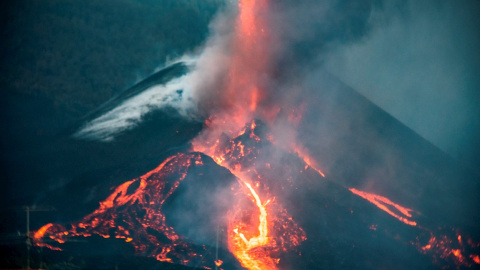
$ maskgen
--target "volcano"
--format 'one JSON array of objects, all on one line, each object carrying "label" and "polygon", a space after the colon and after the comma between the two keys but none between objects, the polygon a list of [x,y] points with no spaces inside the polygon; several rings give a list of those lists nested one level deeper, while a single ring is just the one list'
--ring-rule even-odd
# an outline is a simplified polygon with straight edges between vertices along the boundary
[{"label": "volcano", "polygon": [[[116,187],[111,194],[102,199],[98,208],[79,221],[68,224],[48,224],[39,229],[34,236],[37,245],[47,247],[57,254],[79,252],[90,244],[63,244],[73,240],[94,238],[95,242],[121,241],[133,255],[156,258],[156,260],[194,267],[215,268],[214,261],[222,260],[221,269],[243,269],[231,252],[229,234],[235,234],[226,216],[235,216],[234,220],[255,224],[249,237],[256,234],[259,211],[255,206],[255,198],[238,178],[247,177],[268,211],[268,237],[274,240],[254,252],[266,253],[278,269],[372,269],[387,268],[398,269],[411,268],[434,269],[438,267],[460,269],[474,267],[478,261],[477,224],[478,214],[468,205],[476,202],[475,176],[457,165],[452,159],[384,112],[325,72],[322,79],[325,84],[335,86],[318,94],[304,110],[306,120],[320,108],[326,112],[332,110],[337,117],[332,120],[330,112],[319,119],[327,133],[313,134],[313,137],[335,139],[333,144],[320,140],[305,140],[321,151],[311,151],[320,164],[327,164],[325,171],[315,166],[301,154],[288,152],[271,137],[270,127],[259,120],[254,120],[233,137],[223,134],[207,155],[188,145],[178,152],[173,151],[153,170]],[[391,177],[382,179],[366,177],[369,171],[378,171],[384,164],[383,158],[386,154],[395,160],[395,168],[389,167]],[[307,120],[298,127],[316,132]],[[239,204],[244,205],[241,212],[236,214],[231,211]],[[215,258],[215,242],[219,244],[220,256]],[[373,136],[377,149],[369,147]],[[358,116],[367,111],[368,121]],[[340,124],[353,123],[348,129]],[[351,151],[343,152],[345,143]],[[142,126],[148,126],[153,122],[147,121]],[[454,176],[457,182],[450,181]]]},{"label": "volcano", "polygon": [[[42,153],[60,157],[68,155],[70,162],[62,165],[47,161],[47,168],[58,173],[61,167],[71,179],[56,187],[40,187],[36,192],[46,195],[36,201],[54,206],[58,211],[52,219],[35,222],[35,232],[26,231],[27,246],[33,242],[37,262],[46,261],[58,268],[67,260],[71,268],[100,269],[110,268],[179,269],[197,268],[206,269],[435,269],[439,268],[466,269],[480,266],[478,177],[354,91],[323,70],[298,78],[284,79],[285,71],[278,67],[277,56],[271,48],[279,37],[272,31],[268,0],[242,0],[226,42],[214,45],[229,53],[209,82],[198,80],[209,54],[207,49],[193,69],[183,62],[167,67],[108,102],[92,115],[73,137],[58,137],[46,143]],[[192,116],[192,100],[196,100],[198,115]],[[189,83],[205,83],[190,90]]]}]

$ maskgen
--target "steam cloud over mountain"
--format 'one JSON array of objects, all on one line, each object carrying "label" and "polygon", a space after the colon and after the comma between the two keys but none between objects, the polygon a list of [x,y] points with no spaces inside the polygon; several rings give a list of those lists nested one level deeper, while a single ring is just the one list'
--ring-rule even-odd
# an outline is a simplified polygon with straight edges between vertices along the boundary
[{"label": "steam cloud over mountain", "polygon": [[[263,15],[269,26],[269,38],[263,42],[267,48],[264,53],[271,54],[270,74],[264,83],[272,86],[264,100],[290,100],[294,94],[298,97],[303,93],[292,93],[291,89],[282,89],[289,84],[300,84],[326,69],[346,82],[428,140],[455,157],[473,165],[476,158],[470,145],[476,145],[478,140],[478,106],[470,102],[478,99],[478,81],[474,78],[478,71],[478,54],[471,51],[479,41],[478,34],[469,27],[474,24],[472,14],[480,7],[471,1],[462,5],[449,4],[444,1],[437,3],[428,0],[419,2],[407,1],[394,4],[383,1],[365,1],[354,3],[343,1],[292,1],[284,0],[270,3],[269,12]],[[135,124],[149,111],[164,107],[178,108],[185,116],[185,107],[205,115],[204,107],[211,107],[211,100],[218,97],[217,89],[231,59],[233,19],[236,12],[235,7],[229,6],[211,25],[211,34],[195,58],[198,63],[186,77],[176,81],[183,90],[186,98],[191,94],[191,100],[179,106],[177,98],[163,99],[159,95],[149,101],[139,99],[127,101],[122,105],[124,109],[119,109],[93,121],[82,128],[76,135],[83,138],[112,139],[117,132]],[[454,50],[453,40],[459,40],[459,50]],[[457,15],[468,9],[465,17]],[[452,117],[442,117],[447,111]],[[392,42],[402,46],[397,49]],[[392,80],[398,81],[393,85],[389,85]],[[452,72],[443,69],[448,66]],[[375,69],[383,69],[379,74]],[[125,119],[118,122],[114,118]]]},{"label": "steam cloud over mountain", "polygon": [[[168,107],[178,110],[181,115],[191,118],[194,114],[206,116],[212,110],[222,110],[241,99],[247,85],[240,85],[235,89],[228,89],[227,83],[229,66],[241,57],[243,63],[236,68],[255,76],[262,89],[259,105],[266,108],[273,103],[285,105],[287,111],[289,107],[296,107],[303,97],[303,88],[295,86],[302,84],[306,77],[318,71],[319,63],[332,45],[358,39],[369,31],[368,19],[371,11],[378,7],[372,3],[352,4],[340,4],[333,1],[318,2],[313,0],[300,3],[289,1],[277,1],[269,4],[268,12],[262,10],[258,15],[269,29],[258,29],[262,31],[269,31],[262,40],[257,40],[253,48],[259,49],[253,54],[268,60],[268,64],[253,58],[250,51],[239,52],[237,44],[244,41],[232,34],[235,28],[234,19],[238,11],[235,5],[229,6],[211,24],[211,34],[198,55],[181,57],[176,63],[188,58],[190,70],[184,75],[145,90],[141,93],[125,100],[122,103],[87,123],[76,133],[76,137],[104,140],[111,140],[120,132],[137,125],[148,112]],[[342,20],[337,19],[341,13],[345,13]],[[334,32],[341,32],[345,35],[333,35]]]}]

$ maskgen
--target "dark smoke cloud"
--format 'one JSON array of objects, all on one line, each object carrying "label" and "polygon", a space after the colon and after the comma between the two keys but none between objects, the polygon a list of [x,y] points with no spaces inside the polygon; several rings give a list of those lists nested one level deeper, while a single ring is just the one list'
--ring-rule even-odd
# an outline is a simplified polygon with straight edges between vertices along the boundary
[{"label": "dark smoke cloud", "polygon": [[[470,189],[472,176],[458,173],[446,156],[423,141],[387,115],[391,114],[426,139],[449,154],[477,167],[480,127],[479,87],[478,20],[478,5],[472,1],[459,4],[426,0],[393,2],[383,1],[278,1],[271,3],[270,26],[279,41],[271,44],[273,62],[267,97],[263,106],[280,105],[282,110],[272,128],[281,145],[288,145],[293,141],[300,144],[317,159],[324,170],[343,185],[356,187],[389,196],[398,202],[414,205],[428,212],[443,208],[446,212],[439,214],[442,218],[464,220],[467,224],[475,212],[471,205],[479,205],[475,193],[479,188]],[[292,110],[301,111],[303,106],[303,118],[298,126],[289,122],[288,115]],[[438,202],[426,202],[420,198],[431,191],[444,199]],[[448,205],[460,205],[466,211],[460,215]],[[453,183],[438,187],[436,181],[444,183],[453,179]],[[372,107],[371,101],[382,108]]]},{"label": "dark smoke cloud", "polygon": [[[361,38],[370,31],[369,18],[373,9],[383,8],[380,4],[373,1],[352,2],[348,1],[284,1],[269,1],[268,11],[259,11],[258,16],[262,16],[267,23],[267,30],[270,37],[263,46],[268,47],[268,57],[270,64],[266,71],[269,75],[262,79],[263,87],[266,94],[263,102],[268,106],[282,103],[285,111],[298,106],[301,101],[301,89],[292,90],[313,68],[317,64],[318,60],[323,58],[334,44],[340,44],[352,42]],[[211,35],[205,42],[197,56],[188,58],[195,59],[191,73],[180,80],[176,85],[181,85],[185,96],[192,95],[197,104],[181,102],[175,104],[169,101],[153,102],[150,96],[155,95],[159,96],[159,91],[149,91],[151,95],[146,98],[134,97],[124,102],[123,107],[116,108],[89,123],[79,132],[92,139],[111,140],[120,132],[131,128],[139,123],[144,115],[150,111],[168,106],[176,108],[181,111],[195,108],[199,115],[208,116],[212,110],[224,110],[225,102],[221,101],[228,98],[222,91],[222,84],[232,58],[234,24],[237,10],[233,4],[224,9],[211,24]],[[168,88],[171,83],[167,83],[164,88]],[[175,86],[173,92],[179,87]]]},{"label": "dark smoke cloud", "polygon": [[480,6],[477,1],[466,1],[459,3],[426,0],[418,1],[285,1],[271,1],[269,15],[270,29],[276,38],[269,46],[272,52],[271,89],[267,102],[286,101],[285,107],[294,99],[301,100],[303,92],[292,88],[319,70],[327,70],[436,146],[455,158],[476,169],[479,159],[480,135],[480,83],[479,79],[480,67],[480,36],[478,31]]},{"label": "dark smoke cloud", "polygon": [[281,47],[279,55],[279,60],[280,64],[289,65],[297,65],[301,66],[313,60],[323,56],[327,53],[329,48],[336,44],[352,43],[362,38],[370,32],[372,26],[369,21],[372,11],[384,8],[379,1],[279,1],[272,4],[271,13],[272,21],[271,26],[273,31],[276,31],[281,42]]},{"label": "dark smoke cloud", "polygon": [[464,1],[460,2],[423,0],[425,1],[406,1],[401,8],[393,6],[382,10],[374,10],[369,21],[372,31],[356,41],[338,44],[329,52],[326,58],[327,69],[422,136],[449,154],[476,169],[479,159],[480,135],[480,83],[479,79],[480,69],[480,55],[478,51],[480,44],[479,18],[480,6],[477,1]]},{"label": "dark smoke cloud", "polygon": [[[299,86],[306,80],[316,76],[316,72],[327,70],[434,144],[455,157],[474,163],[479,144],[480,120],[478,71],[480,62],[477,50],[480,40],[476,30],[478,5],[473,0],[459,4],[426,0],[420,1],[317,1],[309,0],[299,1],[269,1],[269,11],[260,15],[267,17],[269,32],[273,38],[267,41],[270,55],[269,77],[265,81],[266,96],[263,102],[264,107],[280,103],[286,111],[302,103],[305,94]],[[236,9],[234,4],[224,10],[211,25],[211,35],[202,48],[194,70],[189,76],[185,93],[191,93],[197,103],[196,110],[200,114],[207,117],[212,107],[224,105],[217,101],[221,93],[220,86],[230,61],[233,26]]]}]

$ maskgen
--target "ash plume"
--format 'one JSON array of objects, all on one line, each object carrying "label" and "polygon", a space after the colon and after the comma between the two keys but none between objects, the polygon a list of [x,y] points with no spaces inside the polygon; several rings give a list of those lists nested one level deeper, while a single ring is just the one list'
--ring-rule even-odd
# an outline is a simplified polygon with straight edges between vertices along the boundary
[{"label": "ash plume", "polygon": [[97,140],[107,142],[112,140],[121,133],[136,127],[151,112],[170,108],[178,112],[180,116],[193,119],[199,119],[205,116],[208,111],[205,100],[217,98],[209,95],[217,86],[224,74],[230,59],[228,48],[231,32],[231,19],[227,18],[235,12],[230,9],[218,14],[211,25],[213,34],[206,40],[203,48],[199,48],[200,53],[194,54],[188,54],[169,62],[165,63],[159,72],[178,64],[187,65],[187,73],[170,79],[160,84],[151,86],[122,100],[121,103],[103,113],[81,126],[79,130],[73,136],[80,139]]},{"label": "ash plume", "polygon": [[[472,52],[473,44],[478,44],[478,35],[471,36],[472,12],[479,7],[470,1],[464,5],[445,4],[443,0],[432,12],[424,13],[435,4],[427,0],[418,2],[406,1],[395,3],[380,1],[351,2],[347,1],[297,1],[283,0],[269,3],[268,13],[257,15],[262,17],[269,29],[268,37],[261,44],[270,61],[260,81],[264,88],[261,107],[274,103],[285,107],[292,103],[292,94],[301,100],[303,93],[301,88],[291,89],[318,73],[331,72],[420,134],[451,155],[467,161],[474,158],[473,150],[464,150],[478,139],[475,135],[478,128],[475,114],[479,107],[470,102],[478,97],[474,72],[479,70],[474,60],[479,56]],[[211,24],[211,35],[192,58],[189,73],[171,83],[166,83],[137,98],[132,98],[82,126],[75,136],[79,138],[96,139],[106,141],[111,140],[121,132],[136,127],[149,112],[170,107],[179,111],[182,116],[191,117],[195,115],[208,116],[211,109],[223,109],[231,105],[232,95],[238,100],[240,89],[234,94],[225,89],[225,79],[235,45],[233,18],[238,11],[235,4],[229,4]],[[393,39],[405,45],[401,52],[405,58],[392,58]],[[455,40],[463,40],[460,45],[465,49],[452,51],[453,46],[436,48],[433,43],[448,44]],[[452,12],[467,9],[471,10],[463,20]],[[446,74],[442,67],[449,65],[453,63],[455,72]],[[446,9],[453,10],[443,22],[440,17]],[[455,117],[439,117],[445,110]],[[427,63],[436,63],[437,68],[428,68]],[[182,90],[182,96],[175,96],[176,90]],[[396,81],[394,86],[389,85],[390,81]],[[455,35],[455,29],[462,30]],[[177,61],[185,61],[183,56]],[[394,65],[385,63],[399,63]],[[284,86],[291,85],[290,89]]]},{"label": "ash plume", "polygon": [[[183,116],[200,120],[207,119],[206,127],[195,140],[204,142],[210,138],[217,138],[224,133],[231,137],[252,119],[258,119],[269,125],[277,144],[300,155],[305,155],[316,161],[324,172],[341,171],[344,184],[374,190],[384,190],[389,193],[399,189],[398,197],[408,201],[410,197],[407,187],[415,176],[405,174],[404,168],[410,166],[398,155],[402,147],[411,147],[416,155],[413,145],[392,145],[384,138],[385,134],[398,141],[397,126],[386,126],[384,120],[377,120],[380,110],[371,109],[369,101],[338,80],[330,71],[340,63],[333,62],[343,47],[361,46],[385,26],[394,25],[396,20],[410,16],[411,3],[407,1],[394,4],[382,1],[299,1],[283,0],[269,2],[266,10],[257,9],[255,15],[265,29],[258,29],[262,36],[256,41],[253,52],[241,51],[246,39],[238,36],[234,18],[238,13],[238,7],[233,4],[224,9],[211,24],[211,35],[193,59],[187,74],[129,99],[119,106],[88,123],[76,133],[76,137],[110,141],[122,131],[132,128],[140,123],[143,117],[152,111],[175,107]],[[232,81],[232,73],[243,71],[245,78],[240,83]],[[367,156],[371,163],[369,169],[362,168],[362,159],[356,156]],[[363,102],[355,102],[346,96],[354,95]],[[238,115],[231,121],[223,121],[227,116]],[[343,76],[348,79],[357,76],[351,72]],[[420,191],[428,185],[426,181],[416,189]],[[372,153],[365,153],[356,149],[370,149]],[[353,177],[350,172],[361,172],[357,177]],[[183,90],[180,97],[176,90]],[[346,106],[349,110],[338,110]],[[159,98],[151,100],[156,94]],[[251,101],[253,95],[257,100]]]},{"label": "ash plume", "polygon": [[[174,107],[182,116],[199,120],[207,119],[205,129],[193,140],[193,145],[205,144],[213,138],[219,138],[224,134],[232,138],[250,121],[257,119],[269,125],[275,143],[285,150],[309,159],[321,171],[329,172],[340,166],[350,154],[353,145],[363,148],[374,149],[384,148],[375,153],[375,158],[383,161],[359,178],[357,184],[367,178],[369,184],[364,183],[357,187],[383,187],[383,178],[396,179],[403,166],[396,157],[395,149],[390,149],[378,144],[381,139],[376,129],[363,129],[364,136],[350,136],[360,126],[368,126],[372,112],[358,104],[354,105],[355,118],[338,110],[341,105],[346,86],[339,82],[322,67],[324,62],[337,46],[354,43],[366,38],[378,26],[372,18],[383,11],[389,11],[392,7],[380,1],[351,2],[347,1],[268,1],[268,8],[262,9],[260,0],[252,15],[261,29],[240,29],[235,20],[239,10],[235,4],[222,11],[211,24],[211,34],[197,55],[181,57],[189,59],[189,70],[185,75],[146,90],[126,100],[118,106],[86,124],[74,135],[79,138],[109,141],[123,131],[133,128],[141,122],[143,117],[153,111]],[[247,39],[253,30],[257,31],[253,45]],[[356,166],[360,161],[352,157],[350,162]],[[332,118],[335,122],[332,130]],[[402,3],[397,9],[402,10]]]}]

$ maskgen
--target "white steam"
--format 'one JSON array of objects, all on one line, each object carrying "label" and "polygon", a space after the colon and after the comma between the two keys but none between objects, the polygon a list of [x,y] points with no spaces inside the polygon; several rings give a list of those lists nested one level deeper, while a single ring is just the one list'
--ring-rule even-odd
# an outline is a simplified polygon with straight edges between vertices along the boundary
[{"label": "white steam", "polygon": [[213,34],[209,37],[200,53],[193,56],[187,54],[176,60],[167,62],[164,67],[168,67],[181,62],[189,68],[188,73],[178,78],[173,79],[162,85],[153,86],[126,100],[116,107],[89,122],[73,135],[74,137],[84,139],[106,141],[111,141],[121,133],[137,126],[149,112],[169,108],[177,110],[180,115],[187,118],[197,117],[203,113],[203,107],[200,103],[211,98],[218,81],[226,70],[230,59],[229,45],[231,34],[230,9],[216,17],[210,26]]},{"label": "white steam", "polygon": [[89,122],[80,129],[74,136],[78,138],[106,141],[111,141],[117,135],[122,132],[130,129],[136,126],[146,114],[154,110],[170,107],[175,109],[183,116],[187,116],[190,111],[194,109],[194,102],[192,101],[190,88],[187,86],[188,76],[187,75],[174,79],[163,85],[159,85],[149,88],[137,95],[126,100],[116,107],[102,115]]}]

